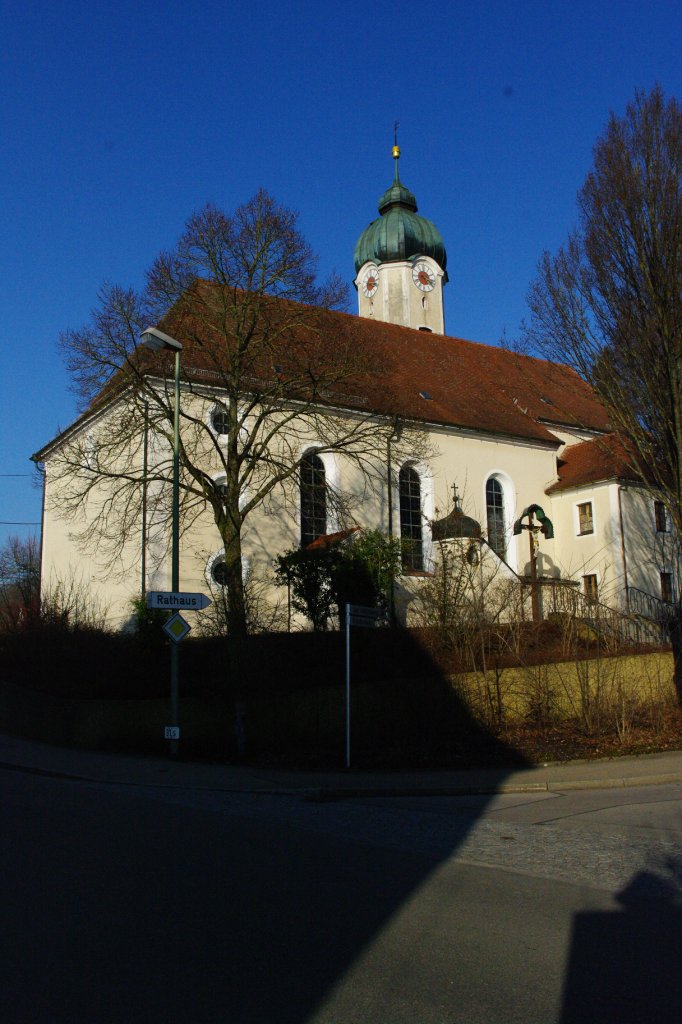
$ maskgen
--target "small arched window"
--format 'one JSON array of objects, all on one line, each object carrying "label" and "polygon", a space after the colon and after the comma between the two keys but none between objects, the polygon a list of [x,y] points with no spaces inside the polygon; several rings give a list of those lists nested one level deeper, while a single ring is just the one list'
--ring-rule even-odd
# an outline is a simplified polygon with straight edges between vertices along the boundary
[{"label": "small arched window", "polygon": [[418,472],[411,465],[405,465],[400,469],[399,478],[400,528],[402,547],[402,562],[404,570],[423,571],[422,503],[421,484]]},{"label": "small arched window", "polygon": [[302,458],[300,472],[301,547],[305,547],[319,537],[327,533],[327,489],[325,467],[321,458],[315,452],[309,452]]},{"label": "small arched window", "polygon": [[229,429],[229,417],[225,408],[220,406],[215,406],[211,412],[211,425],[216,434],[220,436],[223,436],[227,434]]},{"label": "small arched window", "polygon": [[486,504],[488,535],[488,543],[500,558],[506,559],[507,553],[506,526],[506,518],[503,487],[499,479],[490,476],[486,484]]}]

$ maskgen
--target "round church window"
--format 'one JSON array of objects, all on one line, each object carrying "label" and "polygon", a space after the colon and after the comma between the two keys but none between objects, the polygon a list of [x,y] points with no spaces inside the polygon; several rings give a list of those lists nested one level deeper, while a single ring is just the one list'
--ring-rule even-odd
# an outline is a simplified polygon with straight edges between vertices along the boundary
[{"label": "round church window", "polygon": [[214,583],[220,587],[225,587],[227,584],[227,569],[225,561],[222,559],[217,559],[213,564],[211,571],[211,576]]}]

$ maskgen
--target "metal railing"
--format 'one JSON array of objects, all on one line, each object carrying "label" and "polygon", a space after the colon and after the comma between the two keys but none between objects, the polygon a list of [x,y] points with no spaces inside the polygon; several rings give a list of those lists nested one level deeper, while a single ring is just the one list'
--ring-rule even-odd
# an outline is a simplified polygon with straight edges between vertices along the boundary
[{"label": "metal railing", "polygon": [[[661,646],[670,643],[669,623],[675,612],[674,606],[632,587],[628,587],[629,612],[620,611],[593,599],[588,599],[574,581],[541,579],[537,581],[541,599],[540,604],[542,617],[546,619],[549,614],[568,616],[577,623],[582,622],[591,628],[608,643]],[[532,585],[529,578],[520,576],[505,560],[500,558],[483,538],[483,541],[519,582],[521,594],[521,618],[525,619],[524,608],[525,600],[530,593]]]},{"label": "metal railing", "polygon": [[633,612],[626,613],[613,608],[598,601],[589,599],[576,587],[561,581],[538,581],[542,597],[543,617],[553,614],[558,615],[568,615],[574,620],[584,623],[594,630],[605,642],[612,642],[641,645],[660,645],[670,642],[667,626],[668,618],[658,618]]},{"label": "metal railing", "polygon": [[664,600],[634,587],[627,588],[629,606],[632,613],[662,624],[668,624],[676,615],[676,606],[672,603]]}]

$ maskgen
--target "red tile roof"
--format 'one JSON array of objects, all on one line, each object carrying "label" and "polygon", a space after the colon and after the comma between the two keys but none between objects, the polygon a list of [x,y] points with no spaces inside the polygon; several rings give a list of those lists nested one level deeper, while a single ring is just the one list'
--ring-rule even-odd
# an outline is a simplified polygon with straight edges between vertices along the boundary
[{"label": "red tile roof", "polygon": [[[551,423],[604,431],[609,429],[607,415],[589,386],[570,368],[501,348],[381,322],[341,312],[317,310],[292,303],[278,303],[280,309],[298,316],[302,323],[292,331],[285,332],[281,350],[276,354],[268,347],[269,375],[275,363],[283,363],[285,378],[291,358],[301,363],[299,345],[306,356],[338,350],[347,353],[351,365],[354,353],[360,353],[363,366],[324,396],[333,404],[459,428],[555,443],[556,439],[548,428]],[[188,369],[195,363],[197,370],[216,363],[210,344],[186,342],[186,338],[197,333],[186,319],[176,323],[171,316],[161,326],[184,343],[183,365]],[[271,320],[277,316],[274,310],[267,312]]]},{"label": "red tile roof", "polygon": [[[270,339],[251,357],[243,380],[256,382],[281,375],[284,381],[300,375],[302,390],[310,388],[309,368],[325,358],[332,368],[326,377],[340,382],[321,392],[321,400],[343,407],[478,432],[530,440],[550,445],[560,444],[551,432],[551,424],[608,432],[607,415],[590,387],[568,367],[497,347],[367,319],[358,316],[259,297],[260,315],[271,324],[281,321],[285,328],[274,345]],[[189,381],[220,387],[220,372],[231,358],[223,337],[190,315],[176,309],[158,325],[183,343],[182,371]],[[172,362],[166,353],[138,350],[139,363],[153,372],[172,375]],[[126,383],[125,373],[100,392],[85,417],[107,404]],[[38,460],[55,444],[56,438],[34,456]],[[334,377],[335,365],[351,367]]]},{"label": "red tile roof", "polygon": [[637,474],[622,442],[614,434],[605,437],[597,438],[567,447],[558,461],[559,481],[546,488],[546,493],[551,494],[609,480],[637,480]]},{"label": "red tile roof", "polygon": [[321,535],[307,545],[305,550],[315,550],[326,549],[334,546],[349,538],[355,533],[361,530],[361,527],[357,526],[345,530],[327,534]]}]

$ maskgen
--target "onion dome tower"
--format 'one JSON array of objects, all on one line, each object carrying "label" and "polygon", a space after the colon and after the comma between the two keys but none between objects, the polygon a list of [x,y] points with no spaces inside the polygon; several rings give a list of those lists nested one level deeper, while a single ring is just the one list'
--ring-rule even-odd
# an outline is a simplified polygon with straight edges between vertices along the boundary
[{"label": "onion dome tower", "polygon": [[354,255],[356,277],[354,282],[358,292],[360,316],[398,324],[436,333],[444,333],[443,286],[448,280],[446,270],[447,257],[442,237],[433,223],[417,213],[417,204],[414,194],[401,183],[398,168],[400,150],[396,142],[392,152],[395,163],[395,181],[382,195],[378,206],[380,217],[370,223],[358,240]]}]

